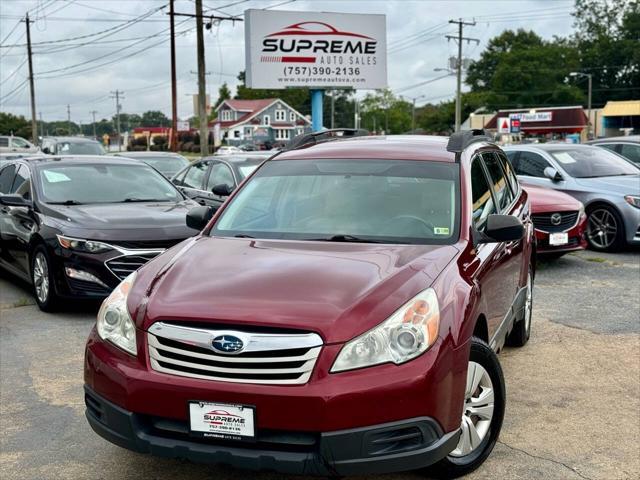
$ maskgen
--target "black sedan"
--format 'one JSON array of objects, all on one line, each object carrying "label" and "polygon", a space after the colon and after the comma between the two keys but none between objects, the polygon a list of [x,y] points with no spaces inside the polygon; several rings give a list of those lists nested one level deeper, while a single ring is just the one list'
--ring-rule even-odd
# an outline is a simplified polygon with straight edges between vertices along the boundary
[{"label": "black sedan", "polygon": [[230,193],[265,160],[274,154],[271,152],[256,152],[236,155],[230,155],[207,157],[195,162],[174,176],[172,181],[185,195],[203,205],[219,207]]},{"label": "black sedan", "polygon": [[178,154],[171,152],[139,151],[141,152],[125,152],[114,154],[116,156],[125,157],[140,160],[156,169],[166,177],[170,179],[174,176],[181,170],[190,164],[189,160]]},{"label": "black sedan", "polygon": [[61,157],[44,156],[16,161],[0,166],[0,267],[33,284],[38,305],[45,311],[54,310],[61,298],[101,298],[107,296],[119,282],[156,255],[198,232],[185,226],[185,214],[195,204],[179,192],[170,182],[154,169],[136,160],[103,156]]}]

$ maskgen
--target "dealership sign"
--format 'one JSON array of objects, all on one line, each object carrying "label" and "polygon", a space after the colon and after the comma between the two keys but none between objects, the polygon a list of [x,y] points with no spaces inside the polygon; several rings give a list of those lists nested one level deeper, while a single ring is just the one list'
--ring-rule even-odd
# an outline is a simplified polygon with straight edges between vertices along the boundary
[{"label": "dealership sign", "polygon": [[251,88],[283,89],[290,87],[329,88],[352,87],[358,89],[372,89],[385,88],[387,84],[386,43],[386,19],[383,15],[279,11],[249,9],[245,14],[246,85]]},{"label": "dealership sign", "polygon": [[522,122],[548,122],[552,121],[552,112],[537,112],[533,113],[516,113],[508,115],[512,119],[516,119]]}]

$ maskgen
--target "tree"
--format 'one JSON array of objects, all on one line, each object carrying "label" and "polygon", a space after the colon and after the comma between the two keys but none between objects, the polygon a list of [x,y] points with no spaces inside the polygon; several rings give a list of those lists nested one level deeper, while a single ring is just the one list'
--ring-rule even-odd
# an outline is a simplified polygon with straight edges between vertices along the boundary
[{"label": "tree", "polygon": [[[593,105],[602,106],[609,100],[640,99],[640,3],[636,1],[603,2],[596,0],[576,0],[574,16],[576,32],[573,38],[580,63],[579,71],[592,74],[593,86]],[[579,86],[583,89],[587,88],[583,85]]]},{"label": "tree", "polygon": [[583,89],[567,82],[570,72],[579,69],[579,59],[574,45],[569,41],[557,38],[552,41],[545,41],[534,32],[521,29],[517,31],[507,30],[492,39],[478,61],[471,64],[465,81],[474,93],[483,93],[489,109],[509,108],[523,108],[536,106],[578,104],[585,103],[586,97]]},{"label": "tree", "polygon": [[406,132],[411,129],[412,117],[412,104],[395,96],[388,88],[383,90],[377,90],[375,94],[367,94],[361,103],[362,127],[372,131],[380,132],[383,131],[388,134],[397,134]]},{"label": "tree", "polygon": [[224,82],[220,87],[218,91],[218,97],[214,106],[212,110],[214,110],[225,100],[226,100],[230,99],[232,95],[230,90],[226,82]]},{"label": "tree", "polygon": [[167,116],[163,112],[159,111],[147,111],[142,114],[141,119],[141,126],[148,127],[166,127],[170,126],[171,122]]},{"label": "tree", "polygon": [[13,135],[25,138],[31,138],[31,122],[24,118],[26,117],[14,115],[10,113],[0,112],[0,135]]}]

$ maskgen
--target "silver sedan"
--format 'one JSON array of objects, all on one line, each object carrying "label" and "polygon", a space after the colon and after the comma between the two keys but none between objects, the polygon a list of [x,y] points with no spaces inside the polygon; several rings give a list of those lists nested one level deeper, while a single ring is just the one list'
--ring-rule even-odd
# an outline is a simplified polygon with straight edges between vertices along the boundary
[{"label": "silver sedan", "polygon": [[561,144],[539,144],[537,145],[512,145],[504,148],[518,176],[522,183],[547,187],[562,191],[576,198],[584,204],[588,217],[587,238],[591,249],[613,251],[621,248],[626,244],[640,244],[640,169],[614,153],[604,149],[585,145]]}]

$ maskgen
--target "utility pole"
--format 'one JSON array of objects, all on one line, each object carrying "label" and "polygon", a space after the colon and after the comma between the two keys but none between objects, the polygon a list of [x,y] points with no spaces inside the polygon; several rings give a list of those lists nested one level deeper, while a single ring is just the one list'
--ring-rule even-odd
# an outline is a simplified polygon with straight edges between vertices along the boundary
[{"label": "utility pole", "polygon": [[172,85],[171,89],[172,101],[172,118],[170,150],[175,152],[177,149],[178,140],[177,135],[177,90],[176,67],[175,33],[174,17],[174,0],[170,0],[170,33],[171,41],[170,39],[171,51],[171,81]]},{"label": "utility pole", "polygon": [[71,124],[71,117],[70,110],[70,106],[68,103],[67,108],[67,121],[68,131],[68,135],[72,135]]},{"label": "utility pole", "polygon": [[462,62],[462,42],[467,40],[467,43],[474,42],[479,45],[480,39],[463,37],[463,26],[475,26],[477,22],[465,22],[460,19],[458,20],[450,20],[449,23],[454,24],[458,24],[458,35],[457,37],[449,35],[444,36],[449,40],[457,40],[458,44],[458,55],[456,69],[457,81],[456,98],[455,121],[455,130],[457,133],[460,129],[461,121],[461,84]]},{"label": "utility pole", "polygon": [[588,129],[587,133],[588,139],[593,139],[593,133],[591,117],[592,95],[592,74],[590,74],[579,72],[571,72],[569,75],[572,77],[588,77],[588,106],[587,104],[588,112],[588,124],[587,122]]},{"label": "utility pole", "polygon": [[96,115],[97,111],[93,110],[89,112],[92,114],[93,122],[93,135],[95,139],[97,139],[96,124]]},{"label": "utility pole", "polygon": [[29,80],[30,88],[31,115],[32,133],[32,141],[34,145],[38,145],[37,136],[37,127],[36,112],[35,99],[34,80],[32,60],[32,54],[30,30],[30,24],[32,23],[29,18],[29,14],[27,12],[25,19],[21,21],[26,24],[26,31],[28,55]]},{"label": "utility pole", "polygon": [[40,136],[43,137],[44,137],[44,125],[42,117],[42,112],[39,112],[40,131]]},{"label": "utility pole", "polygon": [[416,102],[416,98],[413,98],[412,101],[412,133],[415,133],[415,114]]},{"label": "utility pole", "polygon": [[198,74],[198,111],[200,126],[200,152],[203,157],[208,155],[208,118],[206,108],[206,79],[205,75],[206,71],[205,60],[204,35],[203,26],[203,13],[202,0],[195,0],[197,40],[197,52]]},{"label": "utility pole", "polygon": [[118,145],[118,151],[121,152],[121,139],[120,118],[120,114],[121,106],[120,101],[124,92],[117,90],[115,92],[111,91],[112,95],[111,98],[115,98],[116,102],[116,126]]},{"label": "utility pole", "polygon": [[203,15],[203,9],[202,0],[195,0],[195,14],[175,13],[172,6],[169,15],[173,16],[196,17],[197,41],[198,79],[198,114],[200,121],[200,139],[201,155],[204,156],[208,155],[208,120],[206,110],[206,81],[205,56],[203,22],[205,18],[209,20],[205,27],[210,30],[214,24],[217,25],[220,21],[227,20],[234,22],[244,20],[240,17],[222,16],[210,14]]}]

